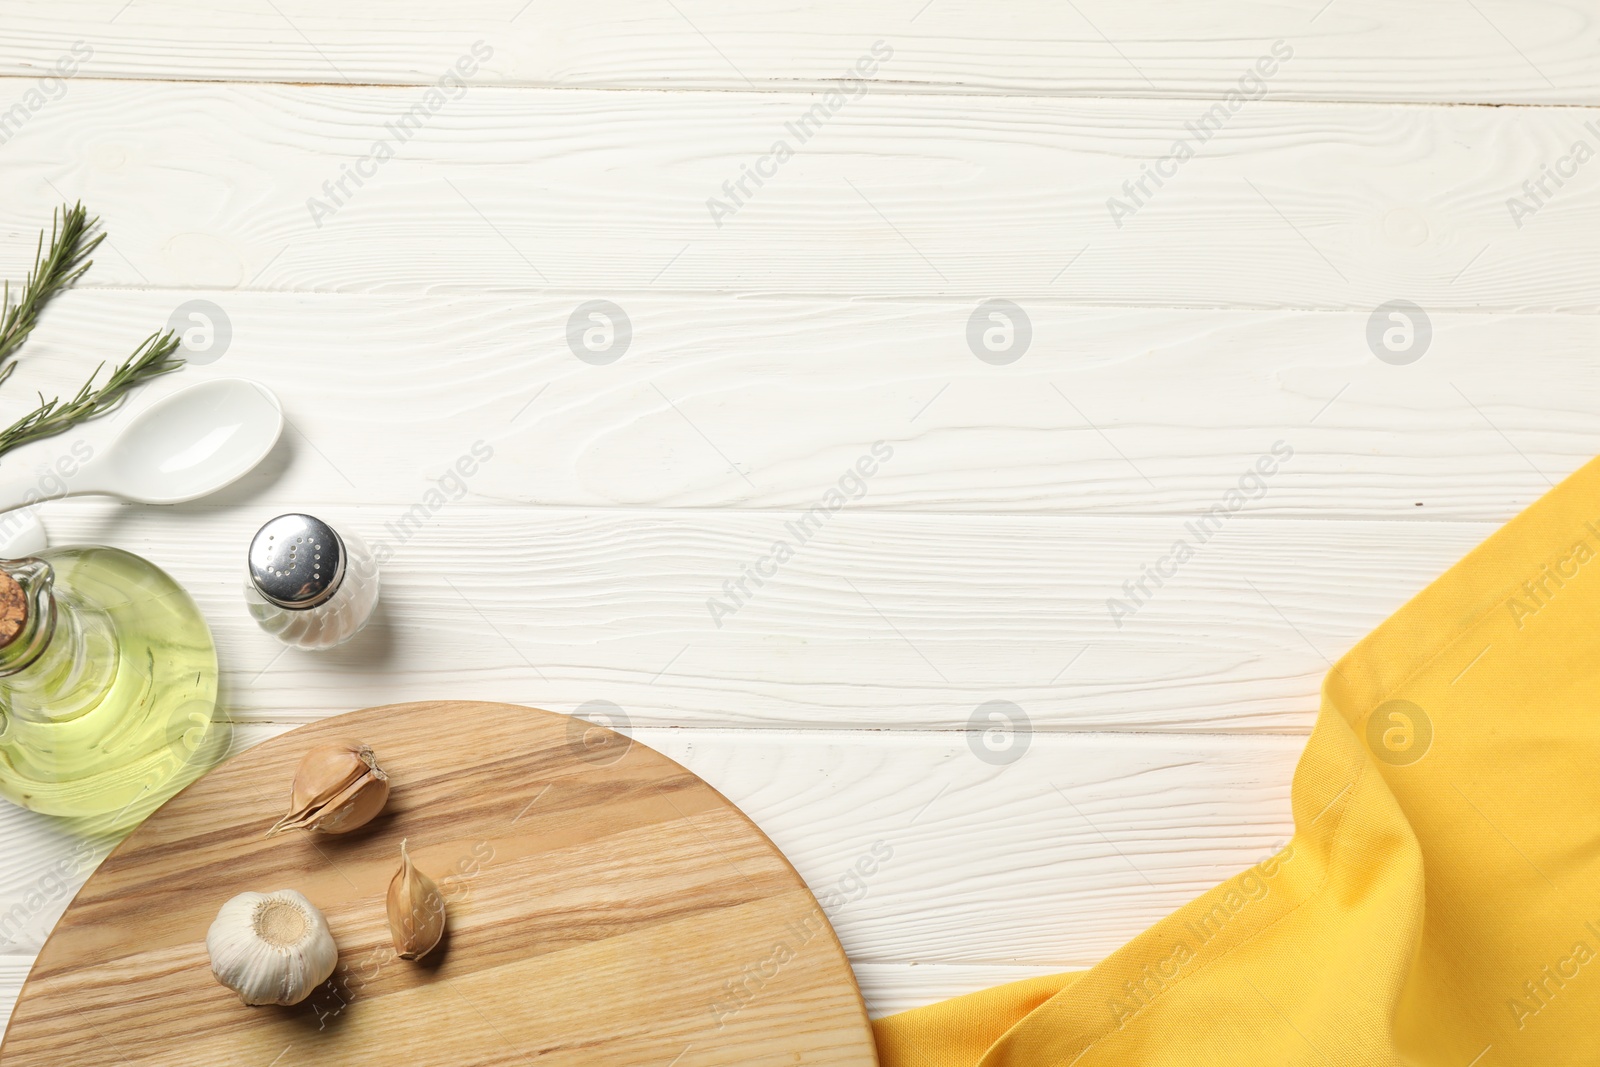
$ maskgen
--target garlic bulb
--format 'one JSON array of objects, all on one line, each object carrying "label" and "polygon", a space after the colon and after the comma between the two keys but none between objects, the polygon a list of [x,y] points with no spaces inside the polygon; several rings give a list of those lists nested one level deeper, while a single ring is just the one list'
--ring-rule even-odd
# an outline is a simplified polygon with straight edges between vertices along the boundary
[{"label": "garlic bulb", "polygon": [[398,957],[404,960],[416,960],[433,950],[441,940],[445,927],[445,901],[435,882],[415,867],[407,851],[407,842],[402,840],[401,865],[389,886],[387,906],[392,938]]},{"label": "garlic bulb", "polygon": [[246,1005],[292,1005],[301,1002],[332,975],[337,962],[337,948],[323,914],[301,894],[290,889],[264,894],[245,891],[224,903],[206,936],[213,973],[219,982],[236,992]]},{"label": "garlic bulb", "polygon": [[368,823],[382,811],[388,799],[390,787],[388,775],[379,767],[371,747],[354,741],[319,746],[308,751],[301,760],[294,779],[289,812],[266,833],[271,836],[287,829],[305,828],[317,832],[335,834],[348,832]]}]

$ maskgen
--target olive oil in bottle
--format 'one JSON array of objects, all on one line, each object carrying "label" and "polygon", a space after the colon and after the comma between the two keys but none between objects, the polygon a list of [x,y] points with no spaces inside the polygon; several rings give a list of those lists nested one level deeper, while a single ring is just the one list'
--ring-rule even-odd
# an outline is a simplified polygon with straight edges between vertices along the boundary
[{"label": "olive oil in bottle", "polygon": [[227,728],[216,721],[217,662],[210,630],[190,596],[159,567],[131,553],[107,547],[61,547],[22,560],[0,560],[0,797],[51,816],[93,817],[96,826],[109,829],[135,824],[226,753]]}]

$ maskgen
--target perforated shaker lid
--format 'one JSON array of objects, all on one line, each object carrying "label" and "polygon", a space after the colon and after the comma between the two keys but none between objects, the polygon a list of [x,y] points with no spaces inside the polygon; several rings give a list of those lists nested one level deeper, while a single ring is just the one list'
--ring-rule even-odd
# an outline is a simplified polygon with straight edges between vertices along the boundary
[{"label": "perforated shaker lid", "polygon": [[256,534],[249,548],[249,572],[254,587],[268,601],[286,609],[301,610],[315,607],[327,601],[337,590],[344,577],[346,558],[344,546],[336,531],[321,520],[306,514],[290,513],[269,520]]}]

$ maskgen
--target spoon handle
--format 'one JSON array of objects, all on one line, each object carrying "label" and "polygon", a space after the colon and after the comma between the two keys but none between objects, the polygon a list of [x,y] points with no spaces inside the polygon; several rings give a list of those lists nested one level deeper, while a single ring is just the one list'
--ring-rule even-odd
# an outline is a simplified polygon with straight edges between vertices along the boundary
[{"label": "spoon handle", "polygon": [[0,476],[0,514],[37,504],[45,500],[51,500],[85,491],[52,474],[24,474],[19,471],[9,476]]}]

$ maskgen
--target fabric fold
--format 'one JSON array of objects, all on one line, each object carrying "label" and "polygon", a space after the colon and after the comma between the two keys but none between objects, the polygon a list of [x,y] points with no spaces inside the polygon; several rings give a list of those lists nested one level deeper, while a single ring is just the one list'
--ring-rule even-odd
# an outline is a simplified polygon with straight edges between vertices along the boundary
[{"label": "fabric fold", "polygon": [[1592,461],[1490,537],[1356,645],[1324,678],[1320,713],[1295,772],[1291,794],[1296,831],[1285,849],[1191,901],[1089,970],[1015,983],[880,1020],[874,1025],[884,1067],[1158,1067],[1244,1063],[1482,1067],[1600,1063],[1600,864],[1600,692],[1600,461]]}]

